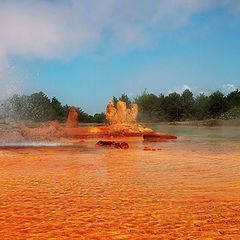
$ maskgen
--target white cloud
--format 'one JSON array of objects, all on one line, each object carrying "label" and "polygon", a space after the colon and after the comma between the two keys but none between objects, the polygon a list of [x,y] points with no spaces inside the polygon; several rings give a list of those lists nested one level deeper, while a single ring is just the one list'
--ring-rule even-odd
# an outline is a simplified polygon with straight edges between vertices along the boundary
[{"label": "white cloud", "polygon": [[187,85],[183,85],[183,91],[187,90],[187,89],[191,91],[191,88]]},{"label": "white cloud", "polygon": [[223,87],[224,91],[230,92],[231,91],[235,91],[236,90],[236,86],[235,88],[234,84],[233,84],[227,83],[229,84],[224,84]]},{"label": "white cloud", "polygon": [[[209,9],[216,3],[216,0],[133,0],[100,0],[70,0],[66,1],[62,0],[51,1],[41,0],[0,0],[0,50],[3,54],[10,55],[17,55],[23,57],[30,57],[51,58],[62,57],[70,53],[74,55],[91,43],[97,44],[101,41],[106,33],[114,41],[124,44],[142,45],[152,37],[148,34],[149,30],[161,30],[169,28],[178,28],[186,25],[193,14]],[[221,0],[226,4],[231,4],[227,0]]]},{"label": "white cloud", "polygon": [[189,85],[184,84],[183,86],[179,87],[177,87],[173,90],[169,90],[168,94],[169,93],[171,93],[176,92],[180,94],[186,90],[188,89],[188,90],[192,91],[191,87],[187,86]]},{"label": "white cloud", "polygon": [[194,14],[202,11],[206,11],[217,5],[233,7],[238,4],[238,1],[222,0],[125,0],[54,0],[0,0],[0,62],[1,65],[0,82],[3,86],[3,75],[7,75],[3,62],[9,62],[9,57],[16,56],[27,58],[41,58],[45,59],[62,58],[66,58],[76,55],[80,52],[90,48],[95,48],[106,37],[110,39],[110,43],[118,49],[120,45],[132,48],[147,45],[152,41],[150,32],[160,32],[163,30],[182,27],[186,25]]}]

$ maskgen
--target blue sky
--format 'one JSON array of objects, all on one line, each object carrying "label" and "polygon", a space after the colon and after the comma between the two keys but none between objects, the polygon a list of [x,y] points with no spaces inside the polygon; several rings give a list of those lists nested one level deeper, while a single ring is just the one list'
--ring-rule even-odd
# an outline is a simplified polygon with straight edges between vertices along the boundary
[{"label": "blue sky", "polygon": [[130,1],[102,0],[84,0],[54,1],[38,0],[8,1],[0,0],[0,67],[1,99],[16,92],[29,94],[34,92],[43,91],[50,97],[55,96],[63,103],[82,107],[86,112],[91,113],[105,111],[106,104],[111,100],[113,95],[118,97],[123,93],[128,94],[132,99],[145,90],[157,94],[162,93],[167,94],[173,91],[180,92],[189,87],[196,95],[201,92],[210,93],[218,89],[226,93],[240,87],[240,16],[240,2],[233,0],[167,0],[134,0]]}]

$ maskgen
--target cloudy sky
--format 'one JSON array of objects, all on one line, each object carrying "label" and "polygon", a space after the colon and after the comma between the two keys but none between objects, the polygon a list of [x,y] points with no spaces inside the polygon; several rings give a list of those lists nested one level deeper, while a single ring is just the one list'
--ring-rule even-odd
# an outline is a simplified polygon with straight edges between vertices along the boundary
[{"label": "cloudy sky", "polygon": [[55,96],[64,104],[80,106],[88,113],[105,111],[106,104],[114,97],[126,93],[133,98],[145,90],[157,94],[175,91],[180,92],[187,88],[191,89],[195,94],[202,92],[209,93],[218,89],[226,93],[240,87],[240,0],[234,0],[20,0],[0,0],[0,100],[17,92],[29,94],[34,92],[43,91],[50,97]]}]

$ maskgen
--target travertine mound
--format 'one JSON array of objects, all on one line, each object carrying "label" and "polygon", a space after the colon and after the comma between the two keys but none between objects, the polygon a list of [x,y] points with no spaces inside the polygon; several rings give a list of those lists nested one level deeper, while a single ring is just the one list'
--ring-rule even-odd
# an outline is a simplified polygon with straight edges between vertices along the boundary
[{"label": "travertine mound", "polygon": [[117,108],[114,107],[114,103],[113,102],[109,102],[109,103],[106,110],[106,117],[108,124],[105,129],[107,135],[120,136],[125,136],[142,135],[146,133],[152,132],[152,130],[148,128],[144,128],[144,127],[136,123],[136,121],[138,113],[138,108],[137,104],[133,104],[130,109],[127,109],[126,104],[125,102],[119,100],[117,104]]},{"label": "travertine mound", "polygon": [[131,109],[127,109],[127,115],[126,122],[132,124],[136,124],[136,121],[138,113],[138,105],[136,104],[132,104]]},{"label": "travertine mound", "polygon": [[66,125],[67,128],[76,128],[78,125],[78,115],[76,111],[76,109],[73,105],[70,109],[67,120]]},{"label": "travertine mound", "polygon": [[127,123],[127,110],[126,103],[119,100],[117,104],[117,124],[122,124]]},{"label": "travertine mound", "polygon": [[152,132],[152,130],[148,128],[144,128],[144,127],[138,124],[128,124],[124,123],[126,124],[116,124],[110,125],[105,127],[105,131],[106,135],[113,136],[141,136],[144,134]]},{"label": "travertine mound", "polygon": [[115,107],[114,108],[114,104],[113,102],[109,102],[109,104],[107,106],[106,113],[106,117],[108,124],[113,125],[111,124],[116,124],[117,122],[117,111]]},{"label": "travertine mound", "polygon": [[119,100],[117,104],[117,108],[114,107],[114,103],[113,102],[109,102],[108,106],[107,104],[106,114],[106,118],[109,125],[118,124],[136,124],[136,121],[138,113],[138,108],[137,104],[133,104],[130,109],[127,109],[126,104],[126,103],[120,100]]}]

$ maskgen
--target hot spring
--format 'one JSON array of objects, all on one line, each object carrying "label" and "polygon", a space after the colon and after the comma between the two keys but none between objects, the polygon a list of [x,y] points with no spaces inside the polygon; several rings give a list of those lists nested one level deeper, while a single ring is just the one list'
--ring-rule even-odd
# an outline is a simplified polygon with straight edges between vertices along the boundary
[{"label": "hot spring", "polygon": [[[33,143],[10,143],[0,145],[0,239],[239,239],[240,233],[240,128],[202,128],[155,125],[150,127],[156,130],[170,133],[179,136],[178,140],[165,142],[146,142],[139,138],[124,139],[129,145],[129,149],[123,150],[96,146],[96,140],[92,139],[73,143],[43,142]],[[151,150],[144,151],[146,147]]]}]

